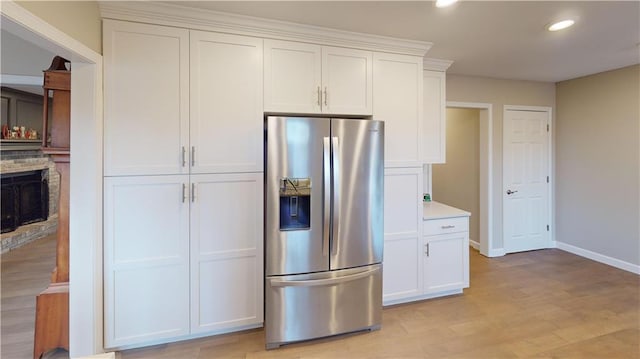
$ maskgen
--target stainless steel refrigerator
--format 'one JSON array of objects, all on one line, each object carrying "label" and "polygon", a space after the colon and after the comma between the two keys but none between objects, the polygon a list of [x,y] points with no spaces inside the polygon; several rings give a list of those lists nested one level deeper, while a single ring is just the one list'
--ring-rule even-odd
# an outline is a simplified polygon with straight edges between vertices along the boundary
[{"label": "stainless steel refrigerator", "polygon": [[374,120],[268,116],[265,120],[265,324],[266,345],[269,350],[287,343],[367,329],[371,330],[380,329],[382,302],[383,215],[383,171],[384,123]]}]

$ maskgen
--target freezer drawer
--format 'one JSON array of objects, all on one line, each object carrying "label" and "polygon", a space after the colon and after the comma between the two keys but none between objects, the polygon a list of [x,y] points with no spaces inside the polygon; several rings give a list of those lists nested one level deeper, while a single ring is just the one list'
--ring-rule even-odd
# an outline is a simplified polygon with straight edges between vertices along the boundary
[{"label": "freezer drawer", "polygon": [[265,285],[266,316],[265,325],[266,345],[268,349],[275,348],[286,343],[323,337],[366,329],[374,330],[380,328],[382,313],[382,264],[328,272],[280,277],[267,277]]}]

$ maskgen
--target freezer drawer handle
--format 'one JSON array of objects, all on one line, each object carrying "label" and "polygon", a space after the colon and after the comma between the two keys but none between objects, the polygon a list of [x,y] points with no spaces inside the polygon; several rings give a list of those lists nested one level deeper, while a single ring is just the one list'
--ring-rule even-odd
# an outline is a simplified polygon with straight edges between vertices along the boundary
[{"label": "freezer drawer handle", "polygon": [[271,286],[276,287],[303,286],[302,287],[320,286],[324,286],[347,282],[355,280],[369,276],[373,273],[380,269],[376,268],[350,275],[334,278],[313,280],[295,281],[290,281],[278,279],[271,279]]}]

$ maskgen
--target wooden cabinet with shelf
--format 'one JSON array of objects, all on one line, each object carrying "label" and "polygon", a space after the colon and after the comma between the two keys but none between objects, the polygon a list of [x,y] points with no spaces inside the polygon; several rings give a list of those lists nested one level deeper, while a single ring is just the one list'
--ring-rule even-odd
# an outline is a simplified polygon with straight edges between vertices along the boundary
[{"label": "wooden cabinet with shelf", "polygon": [[[44,72],[44,78],[43,133],[46,134],[50,128],[51,137],[49,142],[44,135],[42,141],[42,152],[52,158],[60,177],[59,191],[58,220],[56,238],[56,265],[51,276],[51,283],[48,288],[39,294],[36,299],[36,316],[34,338],[34,358],[39,358],[48,351],[57,348],[69,349],[69,199],[70,151],[70,126],[71,72],[65,67],[69,61],[57,56],[53,60],[50,68]],[[53,93],[51,99],[51,107],[49,107],[49,91]],[[49,113],[50,108],[52,113],[50,118]]]},{"label": "wooden cabinet with shelf", "polygon": [[[1,118],[2,132],[0,143],[2,143],[2,150],[37,150],[41,148],[43,122],[42,117],[44,112],[43,108],[44,100],[44,96],[15,89],[10,87],[1,86],[2,113]],[[14,131],[14,127],[24,127],[26,134],[22,136],[18,132]],[[49,105],[48,114],[50,122],[52,111],[50,102]]]}]

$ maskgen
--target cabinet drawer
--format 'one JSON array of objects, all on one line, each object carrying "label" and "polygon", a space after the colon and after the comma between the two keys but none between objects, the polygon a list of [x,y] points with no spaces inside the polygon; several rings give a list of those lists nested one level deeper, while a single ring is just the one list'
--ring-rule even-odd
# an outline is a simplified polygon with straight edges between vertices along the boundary
[{"label": "cabinet drawer", "polygon": [[424,221],[424,226],[423,235],[427,236],[468,231],[468,217],[453,217],[451,218],[447,218],[428,220]]}]

